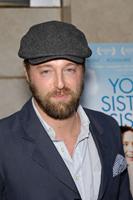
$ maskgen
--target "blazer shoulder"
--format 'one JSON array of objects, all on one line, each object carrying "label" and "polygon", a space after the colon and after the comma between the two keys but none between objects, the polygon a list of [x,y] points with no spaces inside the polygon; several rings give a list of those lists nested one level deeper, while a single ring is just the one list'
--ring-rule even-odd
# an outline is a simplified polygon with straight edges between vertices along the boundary
[{"label": "blazer shoulder", "polygon": [[[119,125],[117,121],[112,117],[104,113],[97,111],[86,109],[85,110],[85,111],[90,121],[90,126],[93,127],[93,130],[97,130],[97,132],[102,133],[104,141],[108,144],[112,141],[114,142],[109,145],[109,146],[112,145],[114,146],[114,149],[120,149],[121,152],[122,147],[121,134]],[[123,150],[122,153],[123,155]]]},{"label": "blazer shoulder", "polygon": [[0,119],[0,126],[5,124],[9,123],[14,120],[20,111],[18,111],[10,115]]},{"label": "blazer shoulder", "polygon": [[118,122],[111,116],[104,113],[100,111],[93,110],[85,108],[84,109],[85,111],[90,120],[98,120],[100,124],[101,123],[104,123],[105,124],[106,120],[108,123],[112,123],[117,125],[118,127]]},{"label": "blazer shoulder", "polygon": [[20,110],[12,114],[11,115],[4,118],[0,119],[0,135],[1,133],[1,132],[9,130],[11,131],[14,130],[20,126],[20,119],[22,115],[23,119],[25,119],[29,112],[29,107],[31,107],[31,100],[27,101],[29,102],[26,102]]},{"label": "blazer shoulder", "polygon": [[18,118],[19,111],[7,117],[0,119],[0,138],[3,134],[3,136],[9,135],[10,134],[11,135],[12,130],[15,130],[18,126],[20,124]]},{"label": "blazer shoulder", "polygon": [[119,140],[121,136],[119,124],[118,123],[113,117],[102,112],[89,109],[86,109],[85,107],[85,111],[90,121],[90,124],[96,126],[98,130],[101,130],[105,132],[106,134],[107,135],[112,136],[112,132],[113,134],[113,136],[119,138]]}]

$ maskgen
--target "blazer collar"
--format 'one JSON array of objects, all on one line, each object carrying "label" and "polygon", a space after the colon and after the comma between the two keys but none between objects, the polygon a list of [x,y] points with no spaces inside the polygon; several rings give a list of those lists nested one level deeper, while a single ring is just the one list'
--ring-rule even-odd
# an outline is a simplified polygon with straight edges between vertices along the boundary
[{"label": "blazer collar", "polygon": [[35,162],[37,162],[40,166],[44,168],[63,183],[72,190],[76,192],[79,196],[79,193],[70,173],[65,164],[59,153],[43,127],[34,110],[32,105],[31,100],[30,101],[26,103],[20,112],[20,120],[23,127],[24,131],[22,138],[33,143],[32,158]]}]

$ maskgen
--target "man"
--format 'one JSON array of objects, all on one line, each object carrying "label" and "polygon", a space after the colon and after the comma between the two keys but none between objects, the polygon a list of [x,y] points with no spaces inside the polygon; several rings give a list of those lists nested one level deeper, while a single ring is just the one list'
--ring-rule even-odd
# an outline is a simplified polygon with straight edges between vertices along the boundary
[{"label": "man", "polygon": [[124,155],[122,147],[118,125],[112,118],[99,112],[83,109],[79,102],[83,87],[83,82],[85,70],[85,58],[91,56],[91,52],[84,34],[73,25],[56,21],[51,21],[33,26],[22,38],[19,51],[19,56],[24,59],[25,71],[27,81],[32,92],[33,97],[24,106],[20,111],[5,119],[1,120],[0,125],[0,200],[82,200],[132,200],[129,190],[129,183]]},{"label": "man", "polygon": [[125,155],[128,167],[126,168],[128,168],[129,178],[130,186],[130,190],[133,197],[133,127],[128,126],[124,125],[126,126],[120,126],[120,128],[122,135],[122,139],[124,150]]},{"label": "man", "polygon": [[122,135],[122,140],[124,148],[124,151],[128,166],[129,165],[133,165],[133,128],[129,126],[120,126],[120,128]]}]

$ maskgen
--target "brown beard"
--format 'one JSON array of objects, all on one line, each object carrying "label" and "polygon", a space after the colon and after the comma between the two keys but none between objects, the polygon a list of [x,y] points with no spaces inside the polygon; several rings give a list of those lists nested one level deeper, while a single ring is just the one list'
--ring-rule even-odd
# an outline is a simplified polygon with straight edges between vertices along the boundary
[{"label": "brown beard", "polygon": [[[41,109],[43,111],[49,116],[55,119],[57,119],[61,120],[66,119],[73,115],[73,113],[77,110],[79,103],[80,97],[83,90],[83,81],[82,83],[80,86],[80,87],[77,92],[74,92],[70,89],[66,87],[61,90],[55,90],[51,92],[44,96],[42,96],[36,88],[33,83],[30,82],[29,85],[31,91],[33,96],[35,99],[37,103]],[[60,101],[56,102],[52,102],[50,99],[50,98],[55,96],[58,95],[67,95],[71,96],[70,100],[67,102]]]}]

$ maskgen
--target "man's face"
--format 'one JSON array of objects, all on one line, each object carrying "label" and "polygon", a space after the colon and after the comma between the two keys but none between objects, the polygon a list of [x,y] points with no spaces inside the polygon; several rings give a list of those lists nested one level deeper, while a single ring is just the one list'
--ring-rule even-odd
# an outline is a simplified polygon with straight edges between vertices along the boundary
[{"label": "man's face", "polygon": [[131,130],[127,131],[126,131],[123,136],[123,140],[124,150],[128,165],[129,164],[131,164],[132,163],[133,165],[133,131],[129,131]]},{"label": "man's face", "polygon": [[63,59],[57,59],[59,60],[54,60],[50,61],[40,64],[32,66],[31,65],[29,69],[26,73],[27,79],[31,90],[35,100],[40,109],[49,116],[55,119],[65,119],[71,116],[76,110],[78,106],[83,87],[83,74],[84,74],[82,65]]}]

